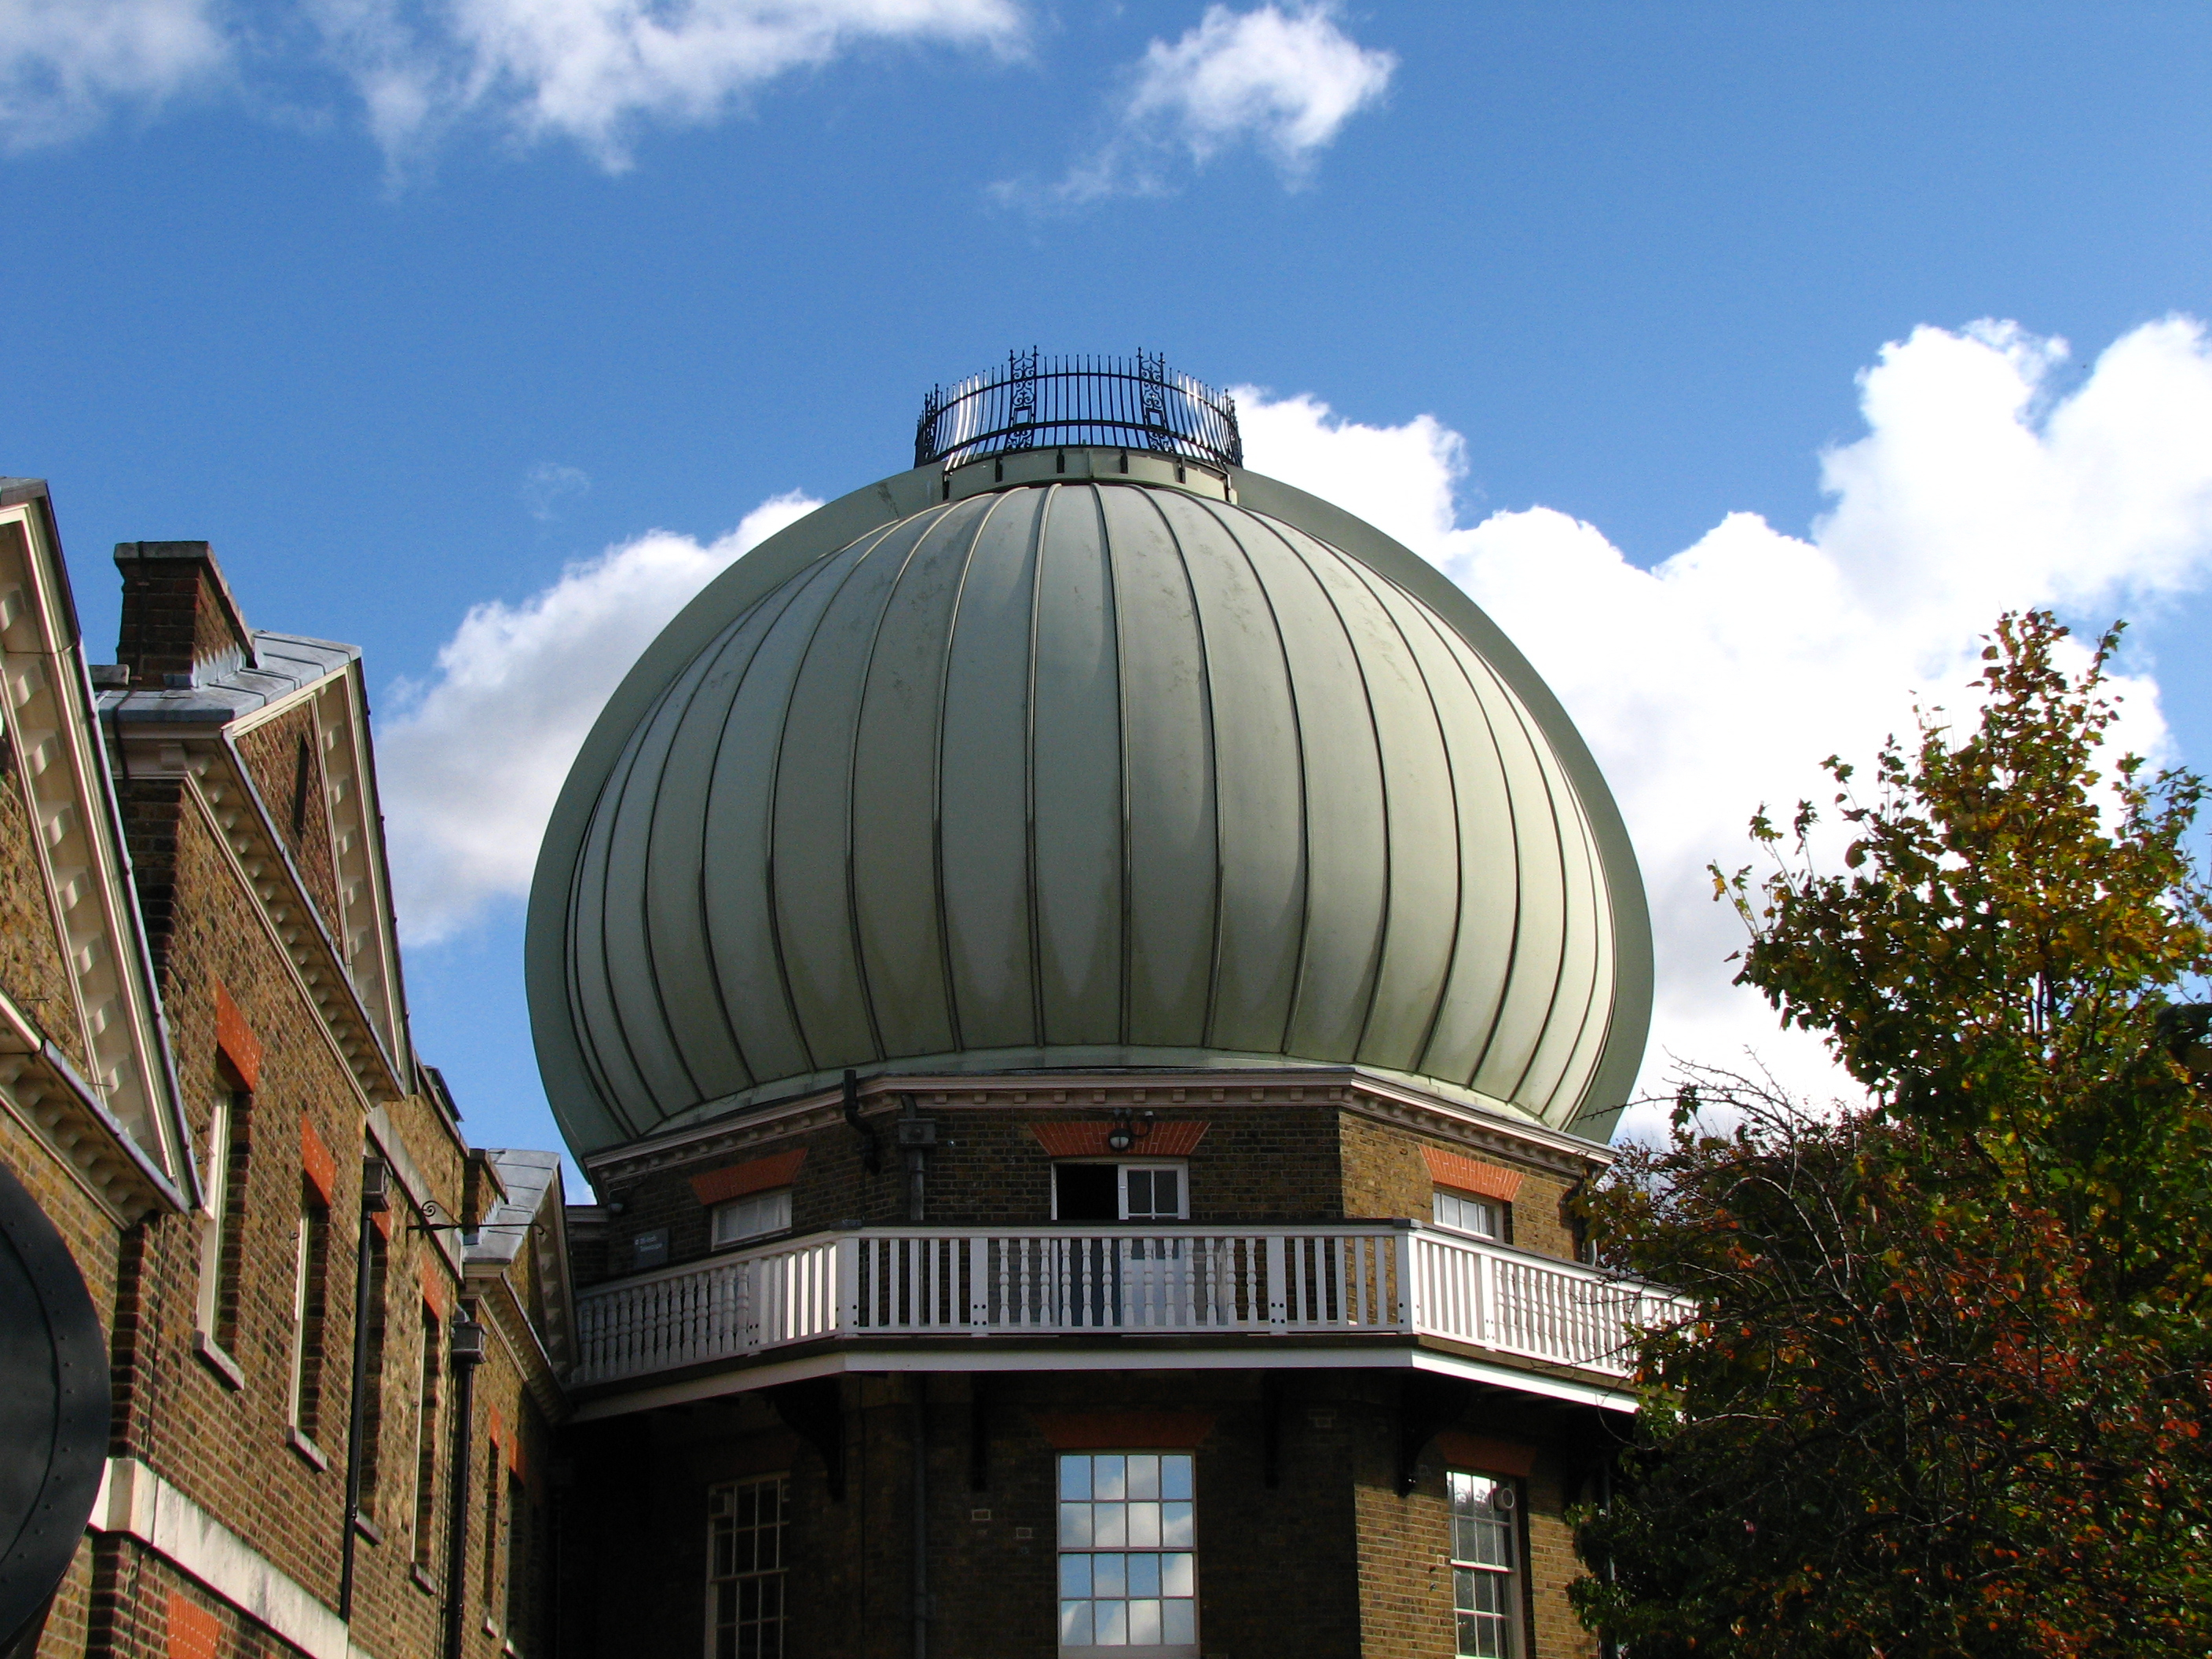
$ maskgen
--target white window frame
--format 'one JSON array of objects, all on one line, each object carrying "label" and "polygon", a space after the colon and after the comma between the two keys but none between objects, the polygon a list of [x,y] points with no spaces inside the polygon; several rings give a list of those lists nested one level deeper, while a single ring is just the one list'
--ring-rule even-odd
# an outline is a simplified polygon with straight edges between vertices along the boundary
[{"label": "white window frame", "polygon": [[[321,1349],[329,1331],[328,1285],[331,1220],[328,1206],[319,1202],[303,1182],[295,1221],[295,1267],[286,1402],[286,1423],[312,1445],[313,1435],[321,1431],[320,1404],[327,1386]],[[302,1421],[306,1381],[311,1358],[317,1365],[318,1422]],[[319,1295],[325,1302],[322,1327],[311,1344],[308,1327],[311,1304]]]},{"label": "white window frame", "polygon": [[[1121,1221],[1185,1220],[1188,1218],[1189,1186],[1187,1166],[1178,1160],[1151,1163],[1121,1163],[1117,1169],[1117,1206]],[[1149,1176],[1168,1172],[1176,1176],[1176,1203],[1171,1214],[1151,1208],[1143,1215],[1132,1215],[1130,1198],[1131,1176],[1140,1173]]]},{"label": "white window frame", "polygon": [[[1506,1477],[1471,1470],[1447,1470],[1448,1520],[1455,1656],[1462,1659],[1520,1659],[1522,1653],[1523,1555],[1519,1520],[1519,1484]],[[1496,1607],[1481,1607],[1483,1601],[1496,1601]],[[1489,1595],[1477,1593],[1487,1586]]]},{"label": "white window frame", "polygon": [[[1432,1192],[1432,1222],[1437,1227],[1492,1243],[1505,1243],[1505,1206],[1497,1200],[1437,1186]],[[1486,1218],[1487,1231],[1482,1223]]]},{"label": "white window frame", "polygon": [[216,1337],[224,1231],[229,1195],[234,1095],[229,1090],[217,1090],[211,1114],[205,1177],[203,1183],[200,1281],[196,1309],[198,1330],[210,1341]]},{"label": "white window frame", "polygon": [[[1118,1221],[1186,1221],[1189,1216],[1190,1187],[1187,1160],[1126,1161],[1115,1158],[1076,1158],[1054,1159],[1054,1176],[1051,1184],[1052,1219],[1060,1222],[1057,1169],[1065,1165],[1110,1166],[1116,1170],[1116,1206]],[[1133,1171],[1152,1172],[1169,1171],[1177,1176],[1177,1206],[1172,1216],[1153,1212],[1133,1217],[1130,1213],[1128,1176]]]},{"label": "white window frame", "polygon": [[[773,1631],[774,1644],[759,1649],[763,1659],[782,1659],[787,1648],[792,1593],[789,1553],[790,1488],[788,1474],[776,1473],[718,1483],[708,1488],[704,1659],[719,1659],[721,1636],[726,1629],[731,1635],[730,1651],[737,1652],[737,1633],[746,1623]],[[735,1496],[741,1489],[772,1486],[778,1515],[774,1523],[775,1563],[762,1568],[757,1551],[751,1566],[738,1571],[733,1543],[729,1573],[720,1572],[718,1525],[726,1521],[732,1534],[740,1530],[753,1534],[763,1530],[757,1523],[740,1529],[736,1524]],[[726,1626],[721,1616],[721,1586],[763,1583],[774,1580],[776,1607],[773,1619],[746,1620],[734,1614]],[[732,1601],[741,1607],[743,1589],[732,1588]]]},{"label": "white window frame", "polygon": [[793,1224],[793,1188],[787,1186],[740,1196],[714,1206],[710,1217],[710,1248],[720,1249],[789,1231]]},{"label": "white window frame", "polygon": [[[1060,1659],[1120,1659],[1134,1655],[1152,1659],[1196,1659],[1200,1652],[1194,1486],[1195,1454],[1187,1449],[1061,1452],[1055,1459],[1055,1618]],[[1104,1607],[1117,1607],[1121,1640],[1098,1644],[1096,1621]],[[1137,1644],[1127,1638],[1158,1620],[1158,1640]],[[1118,1465],[1121,1496],[1099,1498],[1099,1492],[1118,1490],[1109,1482]],[[1102,1596],[1096,1591],[1109,1585],[1125,1593]],[[1135,1460],[1152,1464],[1149,1483]],[[1152,1589],[1150,1595],[1127,1594],[1131,1589]]]}]

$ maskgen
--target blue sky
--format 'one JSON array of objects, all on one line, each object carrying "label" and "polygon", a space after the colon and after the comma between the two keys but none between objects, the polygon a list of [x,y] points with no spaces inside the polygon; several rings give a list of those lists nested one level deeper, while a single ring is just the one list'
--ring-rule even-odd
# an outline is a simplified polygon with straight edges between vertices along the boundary
[{"label": "blue sky", "polygon": [[[482,745],[560,750],[598,617],[649,562],[665,606],[737,550],[732,532],[773,496],[830,497],[905,465],[921,392],[1034,342],[1049,351],[1151,349],[1274,412],[1272,469],[1340,489],[1461,574],[1632,769],[1639,726],[1703,720],[1695,744],[1766,758],[1698,784],[1708,842],[1829,749],[1876,735],[2006,602],[2140,617],[2133,669],[2155,681],[2178,759],[2212,757],[2212,678],[2203,664],[2212,496],[2189,451],[2205,426],[2203,342],[2164,318],[2212,318],[2212,12],[2172,4],[1075,6],[1036,0],[0,0],[0,166],[12,230],[0,276],[15,385],[0,413],[0,471],[50,479],[95,658],[112,646],[117,539],[210,538],[256,624],[360,642],[386,725],[416,720],[417,758],[475,718]],[[548,1143],[518,986],[519,903],[492,879],[448,900],[408,958],[416,1034],[483,1141]],[[1668,592],[1740,632],[1597,671],[1577,657],[1577,606],[1711,537],[1757,514],[1778,539],[1733,544],[1728,582],[1757,588],[1811,546],[1871,593],[1857,637],[1894,633],[1922,557],[1955,604],[1918,617],[1903,657],[1828,644],[1757,654],[1821,588],[1778,583],[1764,612],[1699,595],[1679,564]],[[1768,675],[1779,714],[1742,734],[1728,726],[1742,683],[1607,703],[1607,673],[1695,678],[1716,653]],[[453,686],[542,641],[571,612],[567,678],[473,703]],[[1980,417],[2045,447],[1982,472],[1943,446]],[[2058,489],[2068,538],[2007,575],[2003,538],[2051,521]],[[1853,667],[1863,708],[1792,665],[1815,655]],[[1662,896],[1689,852],[1638,826]],[[610,623],[600,656],[633,653],[652,605]],[[631,549],[594,588],[560,586],[566,568]],[[2001,371],[2019,383],[2016,416],[1987,412]],[[1680,1040],[1736,1031],[1683,1009]],[[1685,922],[1685,962],[1721,936]]]}]

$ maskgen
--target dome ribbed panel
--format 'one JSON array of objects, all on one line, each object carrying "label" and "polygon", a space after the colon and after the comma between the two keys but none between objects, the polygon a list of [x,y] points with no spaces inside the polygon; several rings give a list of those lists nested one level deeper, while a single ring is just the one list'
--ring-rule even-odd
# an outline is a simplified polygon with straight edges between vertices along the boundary
[{"label": "dome ribbed panel", "polygon": [[934,896],[942,910],[946,966],[960,1046],[981,1048],[1025,1048],[1041,1044],[1030,834],[1031,635],[1037,539],[1048,497],[1043,491],[1024,490],[994,498],[990,514],[979,525],[965,564],[945,657],[941,729],[937,741],[939,861]]},{"label": "dome ribbed panel", "polygon": [[1531,712],[1474,647],[1425,602],[1323,540],[1255,513],[1173,489],[1088,483],[1010,489],[929,508],[816,561],[726,624],[653,702],[609,773],[580,842],[568,913],[569,1006],[595,1094],[623,1138],[860,1067],[1002,1053],[1011,1065],[1183,1064],[1243,1055],[1359,1064],[1447,1081],[1564,1124],[1603,1053],[1615,973],[1605,870],[1589,818]]}]

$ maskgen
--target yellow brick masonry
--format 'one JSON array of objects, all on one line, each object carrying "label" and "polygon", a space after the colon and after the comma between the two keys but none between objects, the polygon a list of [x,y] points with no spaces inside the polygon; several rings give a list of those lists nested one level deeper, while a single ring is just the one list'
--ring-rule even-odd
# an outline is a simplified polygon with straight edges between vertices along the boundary
[{"label": "yellow brick masonry", "polygon": [[[424,1297],[437,1303],[442,1334],[464,1295],[453,1236],[428,1230],[458,1215],[467,1151],[450,1118],[419,1092],[372,1099],[289,963],[287,949],[188,778],[128,780],[120,787],[193,1158],[205,1170],[216,1109],[242,1081],[220,1058],[216,1028],[219,986],[261,1050],[237,1155],[225,1159],[243,1197],[234,1326],[218,1358],[200,1316],[205,1213],[161,1213],[122,1231],[11,1112],[0,1111],[0,1155],[67,1238],[110,1336],[114,1391],[109,1486],[122,1493],[99,1513],[50,1611],[36,1650],[40,1659],[153,1659],[174,1653],[271,1656],[297,1650],[255,1616],[284,1607],[293,1629],[380,1659],[431,1659],[441,1650],[453,1393],[442,1360],[428,1574],[417,1572],[413,1507]],[[390,1219],[380,1442],[385,1491],[358,1547],[354,1626],[348,1634],[335,1621],[342,1549],[362,1161],[373,1122],[383,1152],[406,1171]],[[0,784],[0,988],[37,1018],[68,992],[16,780]],[[496,1283],[470,1287],[481,1301],[506,1298],[508,1324],[477,1378],[472,1454],[482,1455],[493,1422],[540,1495],[550,1463],[543,1400],[557,1401],[541,1346],[517,1324],[523,1304]],[[319,1408],[311,1425],[292,1421],[293,1301],[307,1145],[327,1148],[328,1243],[324,1268]],[[289,815],[303,726],[280,717],[249,759],[309,891],[291,896],[331,908],[314,839],[327,841],[314,765],[296,830]],[[189,742],[197,764],[228,768],[228,745],[204,736]],[[482,1539],[487,1480],[476,1470],[466,1534]],[[72,1021],[53,1020],[52,1036],[74,1060]],[[467,1651],[495,1659],[500,1644],[477,1632]],[[483,1583],[473,1541],[470,1584]]]}]

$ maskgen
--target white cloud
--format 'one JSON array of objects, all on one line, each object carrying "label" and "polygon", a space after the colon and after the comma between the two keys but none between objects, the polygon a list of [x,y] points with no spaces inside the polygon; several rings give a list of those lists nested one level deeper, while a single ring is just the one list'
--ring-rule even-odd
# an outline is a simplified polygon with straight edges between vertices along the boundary
[{"label": "white cloud", "polygon": [[307,0],[333,56],[353,76],[386,152],[403,158],[471,112],[490,112],[527,139],[554,136],[574,139],[612,172],[628,166],[629,141],[643,124],[701,125],[720,118],[765,83],[796,70],[819,67],[867,42],[933,43],[1012,52],[1021,44],[1024,21],[1018,0],[434,0],[427,7],[399,0]]},{"label": "white cloud", "polygon": [[155,102],[219,71],[228,58],[228,47],[210,14],[210,0],[0,0],[0,145],[15,151],[74,137],[118,102]]},{"label": "white cloud", "polygon": [[[1910,732],[1915,698],[1963,710],[1980,635],[2005,608],[2055,605],[2092,626],[2188,591],[2212,572],[2212,348],[2197,321],[2173,318],[2137,329],[2107,349],[2077,390],[2057,396],[2051,377],[2067,347],[2004,324],[1916,331],[1860,377],[1867,434],[1820,458],[1831,507],[1802,538],[1779,532],[1754,514],[1731,514],[1692,545],[1648,571],[1632,565],[1594,527],[1541,507],[1462,524],[1453,495],[1465,463],[1461,438],[1428,416],[1386,428],[1340,422],[1315,399],[1237,392],[1250,465],[1340,501],[1451,571],[1524,651],[1565,702],[1607,773],[1635,837],[1657,929],[1660,990],[1646,1081],[1659,1084],[1668,1053],[1729,1065],[1754,1046],[1787,1082],[1812,1091],[1844,1087],[1812,1038],[1779,1032],[1764,1001],[1727,983],[1741,926],[1711,898],[1705,864],[1753,862],[1743,827],[1754,807],[1829,798],[1814,762],[1827,752],[1869,759],[1888,732]],[[2153,682],[2124,683],[2126,745],[2154,755],[2166,743]]]},{"label": "white cloud", "polygon": [[[1355,113],[1382,99],[1398,63],[1395,54],[1360,46],[1338,26],[1331,3],[1283,7],[1270,3],[1241,15],[1217,4],[1173,44],[1154,38],[1128,77],[1111,138],[1048,192],[1050,199],[1073,203],[1115,193],[1150,193],[1164,188],[1161,160],[1179,152],[1200,167],[1224,150],[1249,142],[1267,155],[1293,187],[1307,179],[1317,158]],[[1016,183],[999,185],[1001,198],[1017,200],[1031,192]]]},{"label": "white cloud", "polygon": [[559,503],[571,497],[588,493],[592,483],[588,474],[573,466],[548,461],[537,463],[526,471],[520,492],[525,507],[532,518],[548,523],[558,516]]},{"label": "white cloud", "polygon": [[409,943],[434,943],[468,927],[495,901],[526,896],[544,826],[577,750],[621,678],[681,606],[741,553],[820,504],[793,492],[767,500],[729,533],[710,543],[657,530],[567,569],[557,581],[515,606],[495,600],[472,607],[438,655],[435,676],[426,684],[404,685],[378,736],[379,770],[401,925]]}]

